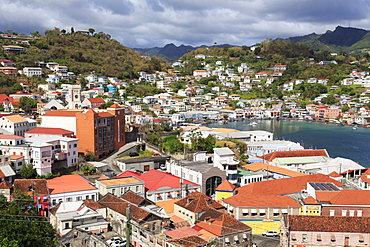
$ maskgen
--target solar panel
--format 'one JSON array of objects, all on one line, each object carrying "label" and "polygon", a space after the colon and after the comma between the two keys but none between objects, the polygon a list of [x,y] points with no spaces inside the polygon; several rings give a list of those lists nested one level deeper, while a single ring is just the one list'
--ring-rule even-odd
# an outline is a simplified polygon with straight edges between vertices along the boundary
[{"label": "solar panel", "polygon": [[328,185],[327,183],[321,183],[321,184],[325,189],[325,190],[329,191],[333,191],[332,190]]},{"label": "solar panel", "polygon": [[335,191],[339,191],[339,188],[333,184],[331,183],[327,184]]},{"label": "solar panel", "polygon": [[315,190],[319,190],[321,189],[317,187],[315,183],[310,183],[310,184]]},{"label": "solar panel", "polygon": [[323,188],[323,185],[320,183],[316,183],[316,185],[321,189],[319,190],[325,191],[326,190],[324,186]]}]

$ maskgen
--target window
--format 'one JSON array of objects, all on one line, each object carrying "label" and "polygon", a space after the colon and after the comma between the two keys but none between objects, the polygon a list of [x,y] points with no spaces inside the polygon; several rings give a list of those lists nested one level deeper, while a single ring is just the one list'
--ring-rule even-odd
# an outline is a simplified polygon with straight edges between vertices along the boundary
[{"label": "window", "polygon": [[331,235],[330,239],[332,243],[333,242],[337,242],[336,241],[335,235]]},{"label": "window", "polygon": [[273,209],[273,217],[278,217],[279,215],[279,209]]},{"label": "window", "polygon": [[242,216],[246,217],[247,215],[248,217],[248,209],[242,209]]},{"label": "window", "polygon": [[292,241],[296,241],[296,235],[295,234],[291,234],[291,239]]},{"label": "window", "polygon": [[113,189],[112,190],[112,194],[115,195],[115,191],[117,190]]},{"label": "window", "polygon": [[251,215],[252,217],[256,217],[257,215],[257,210],[255,209],[251,209]]},{"label": "window", "polygon": [[335,210],[330,210],[330,216],[334,216],[335,214]]},{"label": "window", "polygon": [[302,242],[307,242],[307,234],[302,234]]},{"label": "window", "polygon": [[354,217],[354,210],[349,210],[349,216]]},{"label": "window", "polygon": [[82,197],[80,195],[78,198],[77,196],[77,201],[81,201],[82,199]]},{"label": "window", "polygon": [[322,240],[321,234],[317,234],[317,236],[316,240],[319,242],[323,241]]},{"label": "window", "polygon": [[72,200],[72,198],[70,196],[68,199],[67,197],[67,202],[71,202]]},{"label": "window", "polygon": [[342,216],[347,216],[347,210],[342,210]]},{"label": "window", "polygon": [[357,210],[357,215],[358,217],[362,217],[362,210]]},{"label": "window", "polygon": [[265,217],[266,216],[266,212],[265,209],[261,209],[259,210],[260,216],[261,217]]},{"label": "window", "polygon": [[69,223],[65,223],[65,229],[68,229],[69,227]]},{"label": "window", "polygon": [[359,235],[359,241],[358,239],[359,243],[363,243],[364,241],[364,235]]}]

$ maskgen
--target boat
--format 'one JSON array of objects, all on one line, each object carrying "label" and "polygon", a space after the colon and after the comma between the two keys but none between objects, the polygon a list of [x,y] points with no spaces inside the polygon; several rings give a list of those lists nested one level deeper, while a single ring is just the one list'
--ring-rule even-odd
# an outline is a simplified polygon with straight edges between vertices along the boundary
[{"label": "boat", "polygon": [[354,130],[358,129],[356,128],[358,127],[353,127]]},{"label": "boat", "polygon": [[257,125],[259,123],[255,122],[251,122],[251,123],[248,124],[250,125]]}]

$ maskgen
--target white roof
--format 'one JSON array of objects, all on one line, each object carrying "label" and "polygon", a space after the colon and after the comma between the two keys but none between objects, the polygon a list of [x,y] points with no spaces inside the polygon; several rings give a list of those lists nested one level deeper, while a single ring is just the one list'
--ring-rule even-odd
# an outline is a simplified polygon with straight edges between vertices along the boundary
[{"label": "white roof", "polygon": [[66,137],[52,136],[33,136],[35,137],[27,138],[26,137],[25,142],[33,142],[31,143],[40,142],[44,142],[46,143],[54,141],[63,141],[67,142],[72,141],[76,141],[80,139]]},{"label": "white roof", "polygon": [[6,166],[1,166],[0,168],[1,172],[5,175],[5,177],[13,176],[16,175],[16,174],[12,168],[11,169],[10,165],[4,165]]},{"label": "white roof", "polygon": [[215,153],[217,153],[219,155],[234,155],[234,152],[230,149],[228,147],[225,147],[221,148],[215,148],[213,149]]}]

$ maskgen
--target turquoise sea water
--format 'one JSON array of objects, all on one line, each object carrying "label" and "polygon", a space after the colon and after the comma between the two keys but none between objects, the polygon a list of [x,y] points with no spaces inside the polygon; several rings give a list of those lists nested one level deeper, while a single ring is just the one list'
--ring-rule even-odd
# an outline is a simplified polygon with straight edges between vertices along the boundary
[{"label": "turquoise sea water", "polygon": [[249,125],[250,121],[236,122],[232,122],[225,124],[213,124],[207,125],[208,127],[221,128],[231,128],[239,130],[266,130],[274,133],[274,139],[287,140],[302,143],[300,144],[306,148],[315,149],[326,149],[331,157],[339,157],[348,158],[360,164],[365,167],[370,167],[370,129],[358,128],[355,130],[350,126],[340,126],[332,124],[327,124],[316,122],[310,123],[306,121],[284,120],[277,121],[267,120],[256,120],[257,125]]}]

